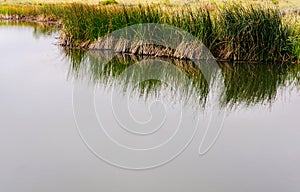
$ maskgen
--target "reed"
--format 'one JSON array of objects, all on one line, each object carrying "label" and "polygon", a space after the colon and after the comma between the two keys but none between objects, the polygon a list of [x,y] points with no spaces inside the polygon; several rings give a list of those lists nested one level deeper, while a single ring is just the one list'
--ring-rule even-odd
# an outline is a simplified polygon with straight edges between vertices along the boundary
[{"label": "reed", "polygon": [[295,16],[289,17],[287,18],[289,25],[293,26],[292,31],[293,29],[293,36],[292,34],[289,38],[292,45],[291,47],[292,55],[294,55],[296,62],[299,63],[300,61],[300,21],[299,23],[300,16],[298,15],[299,16]]},{"label": "reed", "polygon": [[135,6],[131,7],[121,6],[89,6],[81,4],[74,4],[67,9],[68,10],[63,22],[65,36],[62,38],[68,40],[65,45],[77,47],[87,47],[90,43],[95,41],[107,34],[114,31],[131,25],[143,23],[155,23],[172,25],[188,32],[195,36],[209,48],[216,58],[224,60],[246,61],[289,61],[299,56],[298,48],[298,44],[295,44],[295,37],[298,41],[297,34],[293,33],[293,27],[284,22],[278,9],[272,8],[268,8],[237,5],[230,5],[212,13],[202,8],[196,9],[185,8],[175,12],[173,9],[159,6]]},{"label": "reed", "polygon": [[64,39],[68,36],[68,41],[67,45],[72,46],[79,46],[88,42],[92,42],[109,33],[122,28],[136,24],[147,23],[151,23],[166,24],[174,26],[184,30],[199,38],[201,42],[202,40],[209,48],[213,42],[213,24],[209,13],[203,9],[200,8],[196,10],[186,9],[175,9],[171,7],[163,7],[156,5],[140,6],[89,6],[82,4],[72,4],[67,10],[63,20],[63,30],[65,34]]},{"label": "reed", "polygon": [[290,43],[289,38],[292,34],[292,33],[288,26],[282,22],[282,19],[278,10],[271,8],[265,8],[243,7],[234,5],[232,6],[226,7],[222,10],[217,22],[220,29],[220,34],[223,45],[221,48],[223,52],[220,57],[227,59],[228,58],[239,61],[242,60],[269,61],[289,59],[290,54],[289,49]]},{"label": "reed", "polygon": [[[71,4],[52,4],[30,5],[0,6],[0,17],[4,15],[16,15],[20,18],[28,16],[38,17],[42,20],[55,20],[61,22],[61,45],[73,48],[81,48],[88,49],[91,43],[95,43],[104,36],[119,29],[136,24],[147,23],[151,23],[166,24],[177,27],[188,32],[197,38],[212,52],[215,58],[222,60],[247,61],[278,61],[278,63],[294,61],[298,61],[300,56],[299,30],[296,30],[294,25],[286,21],[277,8],[272,8],[257,6],[247,6],[239,4],[235,4],[225,5],[216,10],[208,10],[202,6],[195,7],[185,6],[149,5],[126,6],[124,5],[104,5],[100,4],[92,5],[77,3]],[[152,51],[158,50],[153,46]]]}]

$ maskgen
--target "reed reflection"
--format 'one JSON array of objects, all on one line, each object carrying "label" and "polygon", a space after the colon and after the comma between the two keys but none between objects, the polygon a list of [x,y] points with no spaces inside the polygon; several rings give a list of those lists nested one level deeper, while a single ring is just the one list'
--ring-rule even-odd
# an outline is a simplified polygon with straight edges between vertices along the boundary
[{"label": "reed reflection", "polygon": [[[77,79],[84,78],[89,78],[90,82],[97,84],[99,83],[107,87],[117,86],[121,86],[124,93],[128,93],[146,99],[150,96],[157,97],[162,90],[166,88],[162,82],[155,80],[148,80],[133,86],[130,83],[129,78],[140,78],[145,75],[149,69],[139,70],[139,76],[129,76],[120,75],[132,65],[139,65],[139,61],[157,59],[169,63],[174,66],[188,78],[189,82],[187,85],[180,77],[172,76],[168,76],[168,70],[162,67],[157,69],[157,73],[169,82],[173,82],[175,86],[175,90],[177,97],[173,97],[173,101],[180,100],[187,105],[196,105],[201,107],[205,107],[209,96],[209,92],[212,88],[207,82],[199,67],[189,60],[183,60],[167,58],[158,58],[147,56],[139,56],[123,54],[119,54],[113,57],[111,52],[107,51],[100,51],[64,50],[65,55],[70,59],[71,63],[69,74],[69,78],[73,78]],[[233,109],[240,106],[247,107],[259,104],[272,104],[275,100],[279,90],[289,87],[299,87],[300,81],[300,66],[293,64],[255,63],[219,63],[221,70],[221,75],[224,80],[225,89],[221,90],[218,105],[222,108],[228,107]],[[220,91],[214,89],[215,92]]]}]

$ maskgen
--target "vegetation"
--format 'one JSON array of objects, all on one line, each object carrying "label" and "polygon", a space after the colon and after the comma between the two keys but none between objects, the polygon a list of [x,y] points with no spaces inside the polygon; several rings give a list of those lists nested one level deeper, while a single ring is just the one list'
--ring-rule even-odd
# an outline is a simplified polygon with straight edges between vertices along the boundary
[{"label": "vegetation", "polygon": [[224,56],[221,58],[233,57],[234,60],[245,60],[266,61],[274,59],[277,60],[284,60],[291,55],[290,50],[291,43],[289,38],[293,35],[288,25],[284,24],[277,9],[259,9],[252,7],[231,6],[225,8],[221,13],[218,22],[218,27],[220,30],[220,42],[225,42],[223,47],[221,45],[221,52],[224,51]]},{"label": "vegetation", "polygon": [[65,36],[69,38],[67,44],[76,47],[83,44],[86,45],[109,33],[122,28],[136,24],[145,23],[153,23],[168,24],[184,30],[195,36],[209,48],[216,58],[227,60],[244,60],[265,61],[269,60],[278,61],[289,61],[299,56],[294,49],[299,46],[295,38],[296,34],[293,34],[293,27],[283,22],[279,11],[273,8],[251,7],[253,6],[246,7],[239,5],[232,5],[217,11],[211,12],[201,8],[197,9],[186,8],[179,11],[176,9],[157,6],[137,6],[139,7],[112,6],[108,7],[88,6],[81,4],[75,4],[68,8],[63,23]]},{"label": "vegetation", "polygon": [[136,24],[145,23],[153,23],[166,24],[177,27],[188,32],[196,37],[208,47],[215,57],[221,60],[233,60],[238,61],[242,60],[253,61],[274,61],[287,62],[299,60],[299,52],[300,48],[299,37],[299,30],[289,22],[286,22],[281,15],[280,11],[276,8],[257,6],[246,6],[239,4],[235,4],[225,5],[218,9],[214,10],[199,6],[196,8],[189,6],[176,7],[172,6],[148,5],[129,6],[121,5],[110,5],[116,1],[110,0],[102,3],[109,5],[96,4],[98,5],[91,5],[78,3],[68,4],[51,4],[0,6],[0,17],[5,18],[7,15],[16,16],[11,19],[27,18],[33,16],[36,20],[53,21],[55,20],[61,22],[61,37],[63,45],[75,48],[88,48],[91,43],[112,32],[119,29]]}]

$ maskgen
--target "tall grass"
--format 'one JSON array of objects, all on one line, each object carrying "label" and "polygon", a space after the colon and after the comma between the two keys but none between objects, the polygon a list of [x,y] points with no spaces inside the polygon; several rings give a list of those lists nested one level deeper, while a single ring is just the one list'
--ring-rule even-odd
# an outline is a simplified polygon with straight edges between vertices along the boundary
[{"label": "tall grass", "polygon": [[122,28],[136,24],[147,23],[151,23],[166,24],[174,26],[184,30],[199,38],[199,40],[206,44],[207,47],[212,47],[212,45],[217,38],[214,29],[215,25],[212,20],[209,12],[201,8],[194,10],[188,8],[184,9],[175,9],[171,7],[163,7],[156,5],[140,6],[89,6],[82,4],[72,4],[67,10],[63,20],[63,31],[68,38],[69,36],[70,44],[76,47],[77,46],[84,42],[91,42],[109,33]]},{"label": "tall grass", "polygon": [[231,5],[212,13],[202,8],[194,9],[188,8],[175,10],[171,8],[156,6],[136,6],[132,7],[120,6],[89,6],[82,4],[73,4],[68,8],[63,21],[65,34],[69,41],[68,45],[75,46],[86,45],[111,32],[131,25],[143,23],[153,23],[168,24],[184,30],[192,34],[205,44],[209,48],[216,58],[227,60],[233,60],[237,61],[241,60],[266,61],[289,61],[294,57],[298,56],[297,51],[293,50],[293,42],[291,37],[297,36],[292,33],[292,27],[284,23],[280,14],[279,10],[273,8],[253,7],[247,7],[239,5]]},{"label": "tall grass", "polygon": [[300,21],[299,23],[300,16],[298,15],[299,16],[294,16],[285,18],[286,22],[290,23],[288,24],[294,27],[292,29],[294,34],[289,37],[290,41],[292,44],[291,48],[292,54],[293,55],[297,56],[296,57],[295,59],[298,64],[300,61]]},{"label": "tall grass", "polygon": [[221,48],[224,52],[221,56],[224,58],[230,58],[234,60],[257,60],[262,61],[288,59],[289,55],[289,47],[291,42],[289,38],[292,34],[290,29],[283,22],[278,10],[269,8],[260,8],[236,6],[228,6],[222,11],[218,18],[218,25],[220,29],[220,39],[224,42]]},{"label": "tall grass", "polygon": [[279,11],[275,8],[247,6],[237,4],[231,5],[226,5],[218,10],[210,11],[200,6],[196,7],[184,6],[180,7],[152,5],[125,6],[121,5],[91,5],[76,3],[71,4],[46,4],[31,6],[0,6],[0,14],[19,15],[49,15],[62,23],[61,44],[70,47],[88,48],[90,43],[94,42],[98,39],[114,31],[131,25],[145,23],[151,23],[166,24],[177,27],[190,33],[196,37],[208,47],[215,57],[221,60],[233,60],[238,61],[242,60],[263,61],[283,61],[299,60],[300,56],[299,30],[294,30],[295,27],[284,20]]}]

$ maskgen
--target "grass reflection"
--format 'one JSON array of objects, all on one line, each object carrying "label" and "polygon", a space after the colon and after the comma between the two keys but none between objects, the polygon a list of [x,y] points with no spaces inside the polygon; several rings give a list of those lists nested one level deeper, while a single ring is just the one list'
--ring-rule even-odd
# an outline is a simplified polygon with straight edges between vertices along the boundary
[{"label": "grass reflection", "polygon": [[[299,65],[291,64],[257,63],[219,63],[225,87],[220,96],[219,102],[220,107],[227,107],[234,108],[240,106],[252,106],[258,104],[272,104],[276,98],[280,90],[289,86],[298,86],[300,83],[300,70]],[[147,98],[150,96],[158,96],[161,90],[166,88],[161,81],[154,80],[150,80],[140,83],[138,86],[130,84],[129,79],[137,77],[123,75],[128,68],[133,65],[138,65],[142,60],[153,59],[152,57],[125,55],[120,54],[113,57],[109,51],[104,51],[86,52],[79,50],[65,51],[66,56],[70,59],[71,63],[70,72],[70,78],[80,79],[89,77],[89,81],[96,84],[99,83],[107,87],[121,86],[124,93],[128,93],[133,94],[137,97]],[[188,78],[189,83],[186,84],[181,78],[168,73],[167,69],[163,68],[157,69],[158,74],[168,81],[174,83],[175,87],[175,93],[181,97],[174,97],[175,100],[181,99],[184,103],[201,106],[205,106],[210,88],[206,80],[199,67],[195,66],[194,62],[187,60],[181,60],[165,58],[158,58],[161,60],[170,63]],[[147,69],[139,71],[139,78],[147,74]]]}]

